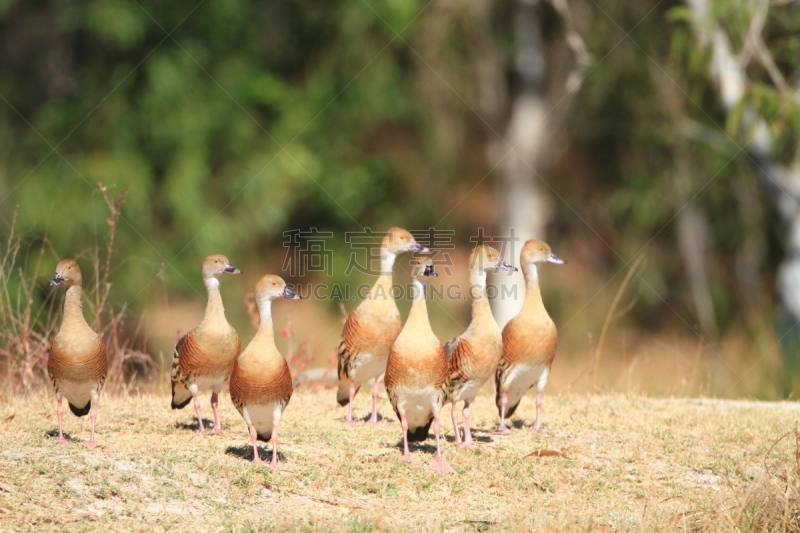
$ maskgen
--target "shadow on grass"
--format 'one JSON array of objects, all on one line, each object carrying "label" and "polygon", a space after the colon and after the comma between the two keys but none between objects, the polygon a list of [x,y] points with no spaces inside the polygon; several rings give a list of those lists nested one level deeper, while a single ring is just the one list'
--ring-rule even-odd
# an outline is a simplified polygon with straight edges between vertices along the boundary
[{"label": "shadow on grass", "polygon": [[[396,418],[384,416],[378,413],[377,418],[377,423],[381,425],[388,425],[394,423],[396,420]],[[360,420],[364,423],[367,423],[371,417],[371,413]]]},{"label": "shadow on grass", "polygon": [[[490,443],[495,440],[489,436],[489,432],[484,430],[477,430],[473,428],[470,428],[473,441],[479,443]],[[451,443],[455,443],[455,436],[447,434],[443,437],[445,441]]]},{"label": "shadow on grass", "polygon": [[[226,455],[231,455],[243,460],[252,461],[254,457],[252,445],[247,444],[240,446],[228,446],[225,451]],[[258,447],[260,456],[263,461],[269,462],[272,458],[272,452],[265,446],[259,445]],[[278,462],[285,462],[286,458],[282,452],[278,452]]]},{"label": "shadow on grass", "polygon": [[[195,418],[191,423],[176,421],[174,426],[176,429],[187,430],[195,431],[195,432],[199,431],[199,424]],[[203,418],[203,423],[207,432],[213,429],[214,424],[213,420]]]},{"label": "shadow on grass", "polygon": [[[53,429],[46,432],[45,435],[47,438],[51,438],[58,439],[58,429]],[[73,442],[77,443],[79,441],[71,436],[71,434],[67,432],[63,432],[64,438],[69,442]]]},{"label": "shadow on grass", "polygon": [[[409,449],[412,454],[415,452],[435,454],[436,451],[435,438],[432,433],[425,442],[409,442]],[[400,453],[402,455],[404,448],[402,437],[393,447],[397,449]]]}]

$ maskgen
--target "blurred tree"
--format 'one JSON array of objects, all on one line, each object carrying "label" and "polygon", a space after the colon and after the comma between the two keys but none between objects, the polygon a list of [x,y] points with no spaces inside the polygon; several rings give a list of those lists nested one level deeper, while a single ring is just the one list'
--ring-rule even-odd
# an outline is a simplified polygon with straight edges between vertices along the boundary
[{"label": "blurred tree", "polygon": [[[572,103],[584,79],[584,73],[591,60],[580,35],[576,30],[566,0],[555,0],[551,2],[519,0],[513,3],[514,43],[512,60],[515,79],[510,97],[511,105],[506,123],[501,126],[502,138],[498,132],[489,138],[488,160],[499,172],[498,189],[501,214],[499,225],[501,236],[513,235],[520,240],[510,249],[518,256],[522,243],[532,238],[546,239],[545,229],[553,213],[553,200],[542,172],[562,153],[559,149],[565,138],[565,123]],[[494,300],[495,315],[501,327],[519,312],[520,302],[507,298]],[[524,282],[518,277],[509,283],[519,296],[525,293]],[[507,257],[515,263],[518,257]]]},{"label": "blurred tree", "polygon": [[[515,228],[519,237],[543,236],[570,261],[569,282],[547,297],[552,313],[565,324],[590,305],[591,314],[579,337],[602,321],[622,273],[640,253],[648,257],[637,277],[639,295],[628,318],[640,330],[695,333],[710,343],[743,329],[754,344],[771,329],[772,279],[783,254],[785,232],[790,259],[777,277],[784,308],[791,310],[795,238],[794,165],[800,120],[792,92],[800,50],[796,4],[722,0],[692,1],[487,0],[455,1],[286,0],[281,2],[109,0],[4,0],[0,6],[0,218],[8,224],[14,205],[19,205],[18,227],[30,243],[47,236],[57,256],[72,254],[97,244],[106,230],[104,205],[95,192],[95,182],[130,190],[118,231],[113,298],[141,310],[157,288],[185,294],[201,290],[197,261],[209,251],[221,251],[244,267],[282,264],[284,230],[313,227],[335,231],[333,282],[346,282],[344,231],[400,225],[455,230],[458,247],[470,246],[479,226],[497,236]],[[719,33],[740,73],[736,99],[725,96],[729,82],[715,76]],[[759,178],[777,210],[762,201],[753,168],[766,169]],[[497,313],[501,322],[516,310],[513,305]]]},{"label": "blurred tree", "polygon": [[[412,32],[425,6],[417,2],[394,3],[377,11],[360,2],[170,2],[99,0],[91,2],[7,2],[0,4],[0,140],[0,199],[4,208],[19,204],[19,226],[35,239],[47,230],[59,256],[87,248],[102,229],[102,211],[93,190],[97,180],[131,190],[118,239],[127,257],[126,276],[118,281],[118,299],[134,298],[164,268],[172,289],[198,288],[197,261],[210,250],[222,250],[232,257],[252,259],[265,244],[280,247],[283,230],[294,225],[351,230],[370,224],[378,230],[392,223],[427,228],[444,184],[425,180],[430,175],[452,176],[459,168],[457,156],[445,167],[425,163],[426,152],[410,153],[406,140],[415,138],[423,115],[404,45],[395,39],[393,27]],[[11,209],[2,210],[7,223]]]},{"label": "blurred tree", "polygon": [[786,254],[778,270],[776,283],[779,309],[778,334],[788,361],[786,392],[790,392],[791,378],[800,368],[800,220],[800,164],[798,146],[800,139],[800,109],[798,95],[800,91],[800,55],[796,33],[800,19],[800,11],[795,3],[789,2],[687,0],[688,10],[673,9],[673,17],[686,19],[690,22],[696,36],[697,49],[689,49],[688,53],[702,57],[702,63],[726,112],[726,133],[736,151],[745,153],[766,196],[773,204],[782,218],[786,234]]}]

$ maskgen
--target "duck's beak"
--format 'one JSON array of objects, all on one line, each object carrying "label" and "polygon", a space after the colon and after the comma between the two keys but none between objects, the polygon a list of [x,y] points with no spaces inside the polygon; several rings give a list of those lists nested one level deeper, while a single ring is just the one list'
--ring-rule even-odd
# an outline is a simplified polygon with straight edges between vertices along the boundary
[{"label": "duck's beak", "polygon": [[49,282],[48,286],[53,286],[58,285],[65,281],[64,277],[60,272],[56,272],[54,278]]},{"label": "duck's beak", "polygon": [[555,264],[564,264],[568,263],[565,260],[561,259],[551,252],[546,259],[546,261]]},{"label": "duck's beak", "polygon": [[298,300],[302,299],[297,293],[292,290],[287,286],[285,286],[281,295],[282,298],[289,300]]},{"label": "duck's beak", "polygon": [[421,245],[415,241],[412,241],[409,246],[408,250],[413,253],[429,253],[430,251],[429,249]]},{"label": "duck's beak", "polygon": [[228,264],[224,267],[226,268],[222,271],[225,273],[232,274],[241,274],[242,272],[240,269],[236,268],[230,264]]},{"label": "duck's beak", "polygon": [[503,260],[500,260],[496,265],[495,269],[498,271],[502,270],[514,272],[518,271],[518,268],[510,264]]}]

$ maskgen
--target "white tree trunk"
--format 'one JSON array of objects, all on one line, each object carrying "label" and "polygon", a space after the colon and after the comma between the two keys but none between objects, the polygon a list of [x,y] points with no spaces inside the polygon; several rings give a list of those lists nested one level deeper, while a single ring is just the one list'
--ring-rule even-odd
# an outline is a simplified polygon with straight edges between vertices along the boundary
[{"label": "white tree trunk", "polygon": [[[509,121],[502,141],[493,141],[490,145],[490,161],[499,163],[498,170],[500,175],[498,196],[501,208],[500,225],[504,237],[513,234],[519,240],[504,247],[505,260],[517,265],[522,244],[530,238],[544,239],[546,225],[550,216],[549,203],[543,192],[540,181],[542,152],[547,143],[546,134],[548,128],[546,82],[546,59],[536,1],[517,1],[514,18],[515,54],[513,59],[514,69],[520,85],[519,92],[513,97]],[[497,298],[493,303],[494,315],[501,328],[518,313],[525,290],[521,276],[514,276],[507,280],[503,278],[502,285],[516,297]]]},{"label": "white tree trunk", "polygon": [[[746,130],[754,132],[752,139],[744,148],[754,164],[760,185],[769,199],[778,210],[787,228],[786,248],[787,253],[777,272],[776,284],[779,312],[778,335],[782,342],[789,370],[797,370],[800,352],[800,164],[783,165],[776,161],[772,154],[774,144],[764,120],[757,116],[754,110],[745,108],[743,112],[743,125]],[[711,0],[686,0],[695,17],[695,27],[701,46],[710,46],[712,53],[711,70],[710,75],[716,84],[723,105],[730,111],[744,98],[747,80],[745,70],[748,59],[734,55],[730,40],[722,28],[710,24],[709,19]],[[761,36],[769,5],[765,3],[758,5],[752,19],[744,49],[752,50],[778,87],[786,88],[786,83],[777,71]],[[797,100],[798,91],[796,87],[790,89]]]}]

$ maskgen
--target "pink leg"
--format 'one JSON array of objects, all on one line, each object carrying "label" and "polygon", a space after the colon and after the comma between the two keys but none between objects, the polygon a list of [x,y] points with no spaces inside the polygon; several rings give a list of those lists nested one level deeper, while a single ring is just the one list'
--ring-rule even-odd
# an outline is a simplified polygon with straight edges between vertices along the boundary
[{"label": "pink leg", "polygon": [[58,437],[57,444],[64,444],[67,442],[63,435],[62,426],[63,410],[62,401],[57,399],[57,408],[58,430]]},{"label": "pink leg", "polygon": [[271,436],[272,454],[272,459],[269,466],[274,470],[278,470],[278,447],[277,449],[278,441],[278,424],[274,424],[272,430]]},{"label": "pink leg", "polygon": [[248,428],[250,437],[253,448],[254,457],[253,460],[254,463],[259,463],[259,464],[263,462],[260,457],[258,448],[257,439],[257,433],[253,425],[249,423]]},{"label": "pink leg", "polygon": [[90,448],[95,448],[97,445],[95,439],[95,431],[96,415],[97,417],[96,411],[96,407],[93,401],[92,403],[90,413],[91,433],[89,441],[84,444],[85,447]]},{"label": "pink leg", "polygon": [[440,473],[441,474],[446,474],[455,473],[451,466],[445,461],[441,454],[440,447],[440,429],[438,416],[434,420],[434,428],[436,439],[436,445],[437,447],[436,454],[429,466],[430,469]]},{"label": "pink leg", "polygon": [[201,409],[199,399],[195,395],[193,401],[198,421],[199,433],[201,434],[205,434],[205,430],[202,419],[201,413]]},{"label": "pink leg", "polygon": [[403,461],[408,462],[412,462],[413,460],[412,456],[410,453],[408,442],[408,425],[407,420],[404,414],[401,417],[401,427],[403,434],[404,449],[404,453],[402,457]]},{"label": "pink leg", "polygon": [[459,430],[457,407],[457,402],[454,401],[452,405],[451,412],[451,417],[452,419],[456,443],[460,446],[461,442],[460,428]]},{"label": "pink leg", "polygon": [[510,430],[506,427],[505,422],[505,418],[507,403],[508,403],[507,394],[503,391],[501,398],[501,418],[500,425],[495,429],[493,433],[500,435],[506,435],[510,434]]},{"label": "pink leg", "polygon": [[355,383],[351,379],[350,384],[349,394],[348,413],[346,423],[349,427],[354,425],[353,420],[353,404],[356,391]]},{"label": "pink leg", "polygon": [[469,408],[471,403],[467,400],[465,400],[463,410],[464,441],[461,447],[467,448],[471,448],[473,444],[469,422],[470,412]]},{"label": "pink leg", "polygon": [[546,433],[547,431],[541,428],[540,423],[540,413],[543,402],[543,391],[537,391],[536,404],[536,416],[534,425],[531,431],[537,433]]},{"label": "pink leg", "polygon": [[214,426],[212,432],[216,434],[222,432],[222,428],[220,419],[218,411],[218,395],[216,392],[212,392],[211,399],[211,405],[214,417]]},{"label": "pink leg", "polygon": [[378,423],[378,414],[377,410],[379,391],[381,381],[379,376],[377,377],[374,382],[372,389],[372,412],[371,417],[368,422],[369,424],[374,425]]}]

